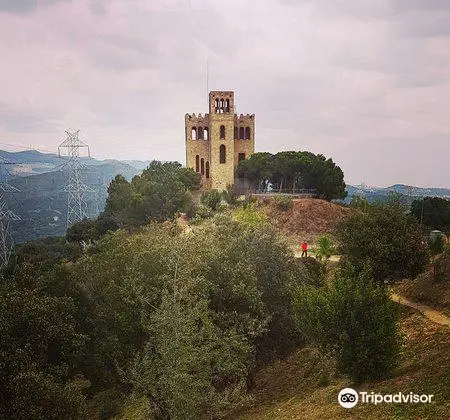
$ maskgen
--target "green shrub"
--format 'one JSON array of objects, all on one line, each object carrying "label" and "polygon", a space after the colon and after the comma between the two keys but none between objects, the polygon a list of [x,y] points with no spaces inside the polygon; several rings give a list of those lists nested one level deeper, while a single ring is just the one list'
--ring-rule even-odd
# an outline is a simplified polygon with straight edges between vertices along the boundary
[{"label": "green shrub", "polygon": [[332,242],[329,236],[325,235],[322,235],[318,237],[317,242],[317,246],[315,250],[316,256],[317,256],[319,260],[325,259],[326,262],[333,254],[335,250]]},{"label": "green shrub", "polygon": [[265,224],[267,221],[267,216],[263,213],[257,210],[252,206],[247,206],[244,208],[240,208],[236,210],[234,214],[236,220],[243,224],[247,226],[259,226]]},{"label": "green shrub", "polygon": [[227,189],[222,192],[222,196],[223,198],[226,202],[227,203],[231,205],[235,205],[237,202],[238,196],[233,185],[227,185]]},{"label": "green shrub", "polygon": [[364,212],[356,210],[339,223],[335,232],[335,236],[339,243],[339,250],[341,255],[358,270],[362,270],[366,262],[372,267],[374,280],[381,282],[388,280],[396,280],[404,278],[414,278],[425,269],[428,263],[428,251],[419,226],[414,217],[408,215],[398,206],[377,205],[368,207]]},{"label": "green shrub", "polygon": [[201,203],[208,207],[214,211],[216,211],[222,199],[222,196],[217,189],[213,189],[203,193],[200,199]]},{"label": "green shrub", "polygon": [[279,209],[283,211],[286,211],[292,208],[294,203],[292,197],[285,195],[281,195],[279,196],[275,196],[274,199],[275,206]]},{"label": "green shrub", "polygon": [[202,220],[209,218],[213,216],[213,212],[210,207],[209,207],[205,205],[201,204],[197,206],[196,207],[195,215],[194,219],[197,221]]},{"label": "green shrub", "polygon": [[394,304],[390,299],[386,288],[373,282],[370,271],[367,267],[357,275],[354,269],[347,268],[337,272],[331,285],[325,285],[318,289],[307,285],[299,291],[296,304],[297,317],[299,330],[326,351],[331,353],[336,358],[339,369],[344,373],[349,375],[355,382],[382,378],[390,375],[397,363],[400,345],[400,338],[397,325],[397,312]]},{"label": "green shrub", "polygon": [[445,243],[444,239],[442,235],[440,235],[433,238],[429,238],[428,243],[430,251],[433,256],[437,255],[443,252],[445,247]]},{"label": "green shrub", "polygon": [[324,281],[326,272],[325,266],[319,261],[312,257],[307,257],[305,258],[296,258],[295,261],[299,264],[303,264],[307,270],[310,275],[310,281],[308,281],[308,284],[318,287],[322,285]]}]

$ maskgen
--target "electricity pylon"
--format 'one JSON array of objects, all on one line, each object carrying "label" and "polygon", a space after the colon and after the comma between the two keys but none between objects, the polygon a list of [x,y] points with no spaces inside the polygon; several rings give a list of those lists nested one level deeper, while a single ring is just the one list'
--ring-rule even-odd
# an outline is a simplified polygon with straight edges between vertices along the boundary
[{"label": "electricity pylon", "polygon": [[67,222],[67,227],[71,226],[75,222],[83,220],[89,216],[85,195],[88,192],[94,191],[84,183],[82,177],[82,172],[85,166],[80,159],[80,149],[87,148],[87,156],[90,157],[90,153],[89,146],[78,138],[79,130],[73,133],[66,131],[68,138],[58,146],[58,154],[61,158],[63,148],[67,150],[68,161],[63,165],[62,169],[66,171],[68,176],[68,181],[65,189],[68,193]]},{"label": "electricity pylon", "polygon": [[14,244],[10,229],[10,225],[11,221],[17,221],[22,219],[17,215],[15,213],[8,209],[6,198],[6,194],[15,192],[19,192],[19,190],[8,183],[9,173],[7,169],[7,165],[15,164],[0,157],[0,269],[4,268],[8,264]]}]

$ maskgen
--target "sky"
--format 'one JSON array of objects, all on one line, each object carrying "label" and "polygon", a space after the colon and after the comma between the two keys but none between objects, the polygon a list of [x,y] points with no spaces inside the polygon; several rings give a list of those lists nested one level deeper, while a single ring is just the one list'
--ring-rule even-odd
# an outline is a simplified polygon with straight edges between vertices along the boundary
[{"label": "sky", "polygon": [[12,151],[30,148],[53,153],[65,138],[65,130],[80,130],[80,139],[89,144],[95,158],[176,160],[185,164],[184,114],[207,112],[207,62],[209,90],[234,90],[236,113],[255,113],[255,151],[307,150],[330,157],[343,169],[346,183],[386,186],[398,183],[419,186],[450,187],[450,0],[83,0],[0,0],[0,148]]}]

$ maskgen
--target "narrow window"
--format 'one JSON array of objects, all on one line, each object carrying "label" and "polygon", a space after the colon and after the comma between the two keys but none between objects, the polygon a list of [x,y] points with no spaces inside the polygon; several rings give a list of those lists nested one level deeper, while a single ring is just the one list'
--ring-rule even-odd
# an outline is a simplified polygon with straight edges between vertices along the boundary
[{"label": "narrow window", "polygon": [[199,170],[199,155],[196,155],[196,171],[198,174]]},{"label": "narrow window", "polygon": [[230,101],[228,98],[226,101],[226,112],[229,113],[230,111]]},{"label": "narrow window", "polygon": [[220,163],[222,164],[226,163],[226,150],[225,145],[222,144],[220,147],[220,154],[219,152],[220,158]]},{"label": "narrow window", "polygon": [[209,136],[208,127],[205,127],[204,130],[204,140],[208,140],[209,138]]},{"label": "narrow window", "polygon": [[245,160],[245,153],[239,153],[238,156],[238,162],[243,161],[241,160]]},{"label": "narrow window", "polygon": [[199,140],[203,140],[203,129],[202,127],[198,127],[197,132],[198,141]]},{"label": "narrow window", "polygon": [[209,168],[210,170],[209,166],[209,162],[207,160],[205,169],[206,177],[207,178],[209,178]]},{"label": "narrow window", "polygon": [[246,140],[250,140],[250,127],[246,127],[245,130],[245,138]]},{"label": "narrow window", "polygon": [[196,140],[197,138],[197,134],[196,127],[193,127],[191,132],[191,136],[192,140]]},{"label": "narrow window", "polygon": [[225,127],[226,126],[222,125],[220,127],[220,139],[225,139]]},{"label": "narrow window", "polygon": [[201,174],[204,175],[205,171],[204,158],[201,158]]},{"label": "narrow window", "polygon": [[234,127],[234,139],[238,139],[238,128],[236,127]]},{"label": "narrow window", "polygon": [[239,132],[239,139],[244,139],[244,127],[240,127]]}]

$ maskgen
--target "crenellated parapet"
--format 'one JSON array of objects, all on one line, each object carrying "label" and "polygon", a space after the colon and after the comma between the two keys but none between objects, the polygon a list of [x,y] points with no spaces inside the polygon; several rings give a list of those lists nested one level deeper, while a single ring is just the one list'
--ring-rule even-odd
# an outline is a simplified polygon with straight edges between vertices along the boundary
[{"label": "crenellated parapet", "polygon": [[235,124],[243,124],[247,123],[252,124],[254,123],[255,115],[256,114],[240,114],[239,117],[236,113],[234,116]]},{"label": "crenellated parapet", "polygon": [[188,124],[192,126],[195,125],[208,125],[209,123],[209,114],[204,114],[203,116],[200,112],[198,115],[194,114],[196,113],[188,114],[189,113],[185,114],[185,120],[186,124]]}]

